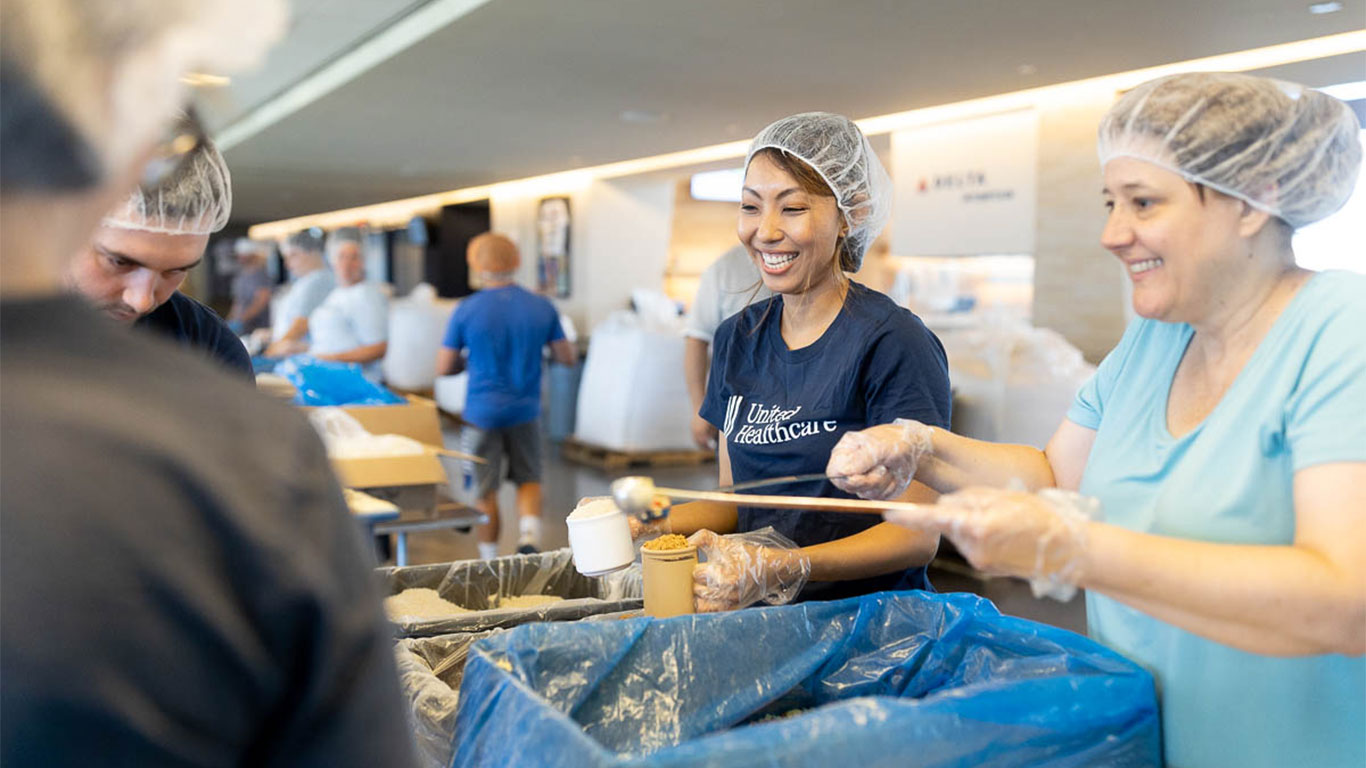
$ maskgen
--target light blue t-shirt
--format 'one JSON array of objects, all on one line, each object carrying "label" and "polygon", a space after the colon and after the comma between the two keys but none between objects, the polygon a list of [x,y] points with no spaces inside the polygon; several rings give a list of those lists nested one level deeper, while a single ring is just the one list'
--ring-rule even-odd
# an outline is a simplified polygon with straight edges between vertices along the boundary
[{"label": "light blue t-shirt", "polygon": [[[1366,276],[1327,271],[1312,277],[1287,306],[1214,410],[1190,433],[1175,439],[1166,427],[1166,405],[1171,382],[1193,332],[1191,326],[1141,319],[1130,325],[1121,341],[1079,393],[1066,418],[1097,433],[1079,490],[1102,501],[1105,522],[1135,531],[1201,541],[1261,545],[1291,545],[1294,538],[1293,476],[1296,471],[1322,463],[1366,461]],[[1087,602],[1090,635],[1152,670],[1161,696],[1166,760],[1174,768],[1285,766],[1366,766],[1366,658],[1335,655],[1289,658],[1254,655],[1197,636],[1093,592]]]}]

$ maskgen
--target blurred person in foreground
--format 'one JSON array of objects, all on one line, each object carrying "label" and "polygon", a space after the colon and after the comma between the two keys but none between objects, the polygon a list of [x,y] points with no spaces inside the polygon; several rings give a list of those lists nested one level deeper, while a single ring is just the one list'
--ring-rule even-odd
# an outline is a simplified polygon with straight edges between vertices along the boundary
[{"label": "blurred person in foreground", "polygon": [[245,347],[229,327],[212,309],[178,291],[191,270],[201,263],[211,233],[221,230],[228,221],[232,204],[230,175],[222,156],[208,138],[194,135],[190,115],[183,116],[187,140],[199,142],[172,171],[153,186],[139,186],[103,218],[90,241],[68,264],[66,284],[114,321],[159,333],[248,377],[253,372]]},{"label": "blurred person in foreground", "polygon": [[286,238],[281,247],[285,265],[291,281],[282,289],[271,315],[271,324],[269,333],[259,330],[253,333],[253,340],[265,346],[265,357],[280,357],[307,349],[309,315],[323,303],[336,285],[336,281],[324,258],[322,238],[310,231],[300,231]]},{"label": "blurred person in foreground", "polygon": [[270,325],[271,280],[266,266],[269,245],[241,237],[234,244],[234,253],[238,266],[238,272],[233,278],[231,290],[233,302],[227,320],[229,326],[236,335],[245,336]]},{"label": "blurred person in foreground", "polygon": [[414,760],[387,632],[362,544],[318,439],[301,417],[164,340],[130,331],[62,290],[69,259],[87,244],[102,218],[139,181],[149,189],[185,161],[187,125],[164,134],[185,93],[178,80],[193,66],[226,73],[258,59],[284,27],[284,7],[270,0],[223,0],[190,4],[161,0],[121,3],[115,13],[105,0],[2,0],[0,10],[0,290],[0,477],[0,763],[7,765],[209,766],[409,766]]},{"label": "blurred person in foreground", "polygon": [[466,463],[466,483],[478,509],[490,520],[477,531],[481,559],[496,557],[500,525],[497,495],[504,473],[516,486],[520,552],[536,552],[541,545],[541,440],[539,418],[543,351],[548,345],[556,362],[572,366],[576,356],[562,329],[557,310],[551,302],[514,284],[520,257],[516,244],[501,234],[485,233],[471,240],[466,251],[470,269],[481,289],[458,304],[450,319],[437,361],[438,375],[451,375],[469,370],[468,396],[462,418],[461,451],[484,458],[487,464]]},{"label": "blurred person in foreground", "polygon": [[694,441],[702,450],[716,450],[718,430],[698,414],[705,399],[707,377],[710,366],[712,341],[717,329],[723,321],[755,302],[767,299],[773,294],[763,282],[761,274],[743,245],[738,245],[726,252],[704,270],[685,328],[684,373],[693,410],[691,430]]},{"label": "blurred person in foreground", "polygon": [[943,533],[982,571],[1031,578],[1037,594],[1064,596],[1085,587],[1090,635],[1153,671],[1161,699],[1166,763],[1177,768],[1366,765],[1366,294],[1366,275],[1299,268],[1291,247],[1293,230],[1329,216],[1348,200],[1362,164],[1357,119],[1344,103],[1302,86],[1239,74],[1200,73],[1156,79],[1125,93],[1100,124],[1099,143],[1107,216],[1100,242],[1122,261],[1133,283],[1135,320],[1080,393],[1045,450],[973,440],[910,420],[848,435],[833,451],[828,468],[837,483],[868,498],[889,498],[913,478],[949,495],[916,512],[887,512],[888,519],[916,530]]}]

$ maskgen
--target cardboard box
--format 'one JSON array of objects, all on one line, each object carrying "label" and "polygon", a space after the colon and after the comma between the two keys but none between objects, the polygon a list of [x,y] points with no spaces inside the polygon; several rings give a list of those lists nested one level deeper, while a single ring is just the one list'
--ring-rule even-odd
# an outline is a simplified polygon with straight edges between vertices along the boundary
[{"label": "cardboard box", "polygon": [[443,445],[437,404],[432,400],[415,395],[406,395],[407,403],[400,405],[362,406],[345,406],[341,408],[353,417],[371,434],[398,434],[438,448]]},{"label": "cardboard box", "polygon": [[424,444],[426,448],[422,454],[372,458],[332,459],[333,466],[342,484],[353,488],[366,489],[424,485],[433,486],[447,483],[448,479],[439,456],[443,443],[438,412],[434,401],[414,395],[408,395],[406,404],[381,406],[347,406],[341,407],[372,434],[396,434],[412,438]]}]

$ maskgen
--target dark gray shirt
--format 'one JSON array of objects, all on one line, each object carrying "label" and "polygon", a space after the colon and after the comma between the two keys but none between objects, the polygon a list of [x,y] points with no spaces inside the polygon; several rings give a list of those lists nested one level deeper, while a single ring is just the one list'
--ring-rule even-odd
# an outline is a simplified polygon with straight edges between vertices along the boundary
[{"label": "dark gray shirt", "polygon": [[7,765],[178,766],[412,766],[412,748],[368,553],[345,506],[319,441],[299,415],[169,343],[114,326],[72,297],[0,303],[0,530],[0,763]]}]

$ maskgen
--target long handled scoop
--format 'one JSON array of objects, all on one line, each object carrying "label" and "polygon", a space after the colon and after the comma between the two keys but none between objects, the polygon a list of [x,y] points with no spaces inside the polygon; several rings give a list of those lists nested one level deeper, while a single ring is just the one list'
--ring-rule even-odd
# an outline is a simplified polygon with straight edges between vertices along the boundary
[{"label": "long handled scoop", "polygon": [[816,511],[827,511],[858,514],[880,514],[889,510],[918,510],[926,506],[914,503],[796,496],[741,494],[719,491],[700,491],[656,486],[652,478],[641,476],[631,476],[618,479],[612,483],[613,500],[622,511],[647,521],[667,516],[670,503],[679,500],[712,501],[758,507]]}]

